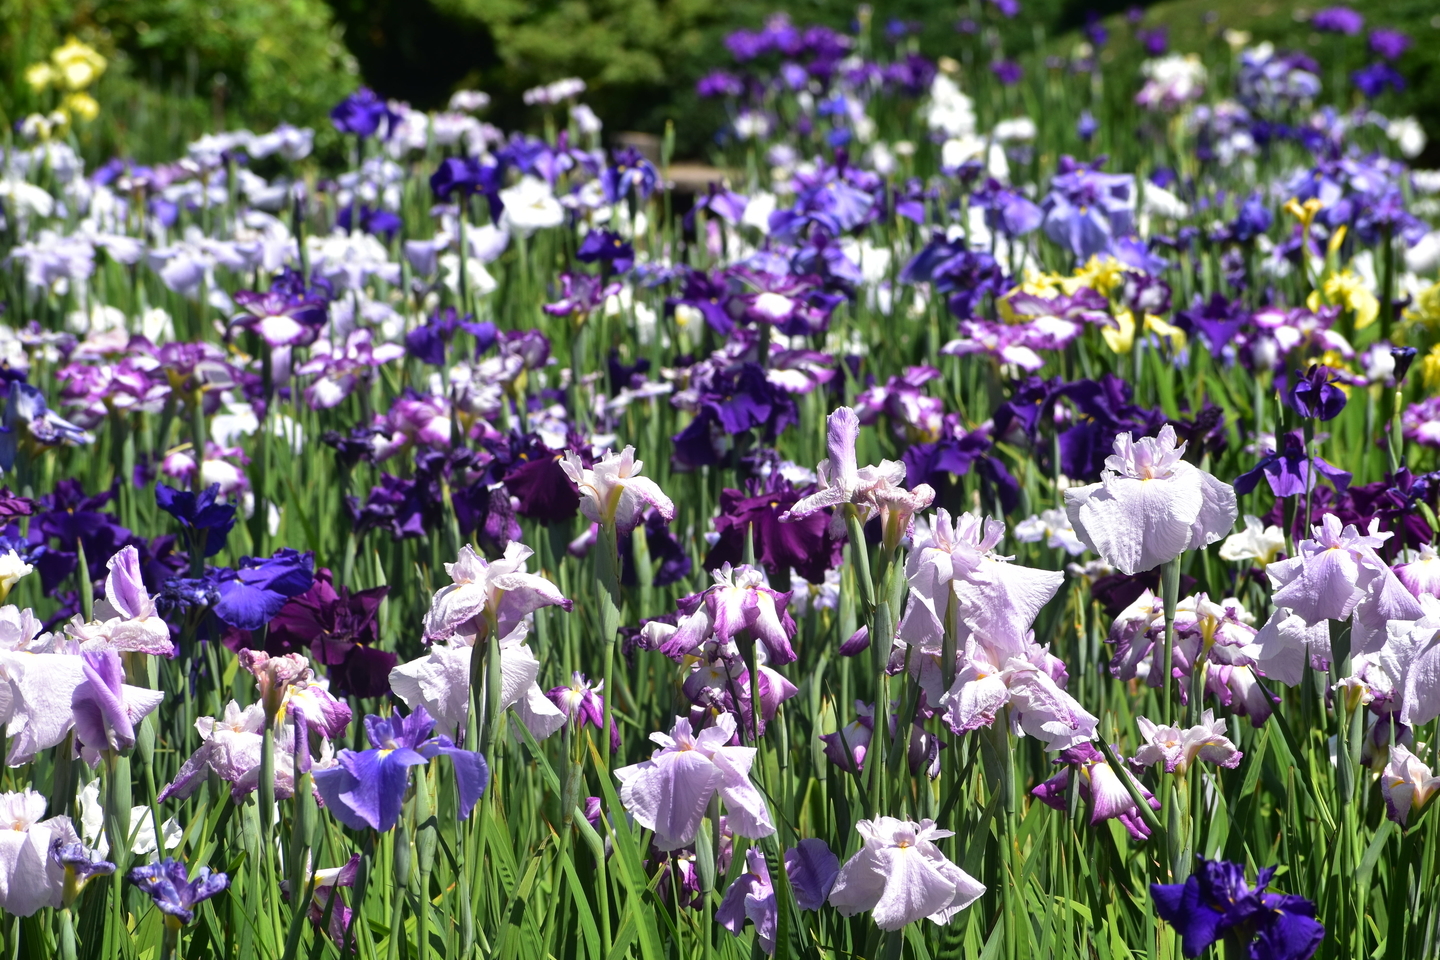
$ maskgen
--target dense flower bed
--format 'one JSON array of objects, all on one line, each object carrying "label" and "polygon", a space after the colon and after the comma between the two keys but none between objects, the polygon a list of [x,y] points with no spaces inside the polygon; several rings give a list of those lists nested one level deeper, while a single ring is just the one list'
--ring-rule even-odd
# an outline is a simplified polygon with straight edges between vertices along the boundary
[{"label": "dense flower bed", "polygon": [[[1223,940],[1228,957],[1420,957],[1434,952],[1440,843],[1430,820],[1440,699],[1436,452],[1440,444],[1440,234],[1431,229],[1440,175],[1406,167],[1425,144],[1418,124],[1376,112],[1407,38],[1373,29],[1374,66],[1350,79],[1360,98],[1343,108],[1311,58],[1231,36],[1221,62],[1169,52],[1163,33],[1144,36],[1149,60],[1098,65],[1104,34],[1041,66],[921,57],[902,22],[843,34],[777,19],[728,41],[736,65],[701,81],[729,109],[727,178],[690,198],[668,182],[669,150],[605,149],[581,82],[565,79],[528,93],[546,133],[505,133],[481,120],[488,98],[469,90],[432,115],[359,89],[331,114],[352,151],[345,170],[320,168],[309,129],[215,132],[172,164],[84,167],[66,139],[105,63],[65,47],[36,76],[63,93],[56,114],[27,119],[3,159],[4,423],[0,438],[0,709],[6,724],[0,888],[7,948],[33,956],[683,957],[717,955],[1195,957]],[[1363,32],[1361,14],[1333,7],[1313,22],[1341,38]]]}]

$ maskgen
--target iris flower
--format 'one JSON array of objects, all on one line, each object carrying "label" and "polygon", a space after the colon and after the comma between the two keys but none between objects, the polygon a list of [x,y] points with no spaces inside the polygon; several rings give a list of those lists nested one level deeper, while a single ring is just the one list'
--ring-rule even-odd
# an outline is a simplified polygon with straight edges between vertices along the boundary
[{"label": "iris flower", "polygon": [[1065,490],[1066,510],[1079,539],[1127,576],[1149,570],[1178,557],[1187,550],[1199,549],[1231,533],[1237,514],[1235,489],[1182,459],[1186,444],[1177,445],[1175,429],[1167,423],[1156,438],[1134,439],[1129,432],[1117,436],[1100,483]]},{"label": "iris flower", "polygon": [[[798,501],[780,520],[802,519],[825,509],[853,503],[862,524],[882,513],[892,493],[903,493],[906,470],[904,462],[884,460],[877,466],[857,467],[856,451],[860,423],[856,410],[841,406],[827,417],[827,449],[830,456],[817,466],[820,490]],[[909,493],[917,510],[929,505],[934,496],[934,490],[923,484]],[[844,512],[837,509],[831,516],[829,529],[832,536],[837,538],[845,534],[846,524]]]},{"label": "iris flower", "polygon": [[586,518],[603,526],[613,526],[620,535],[628,534],[639,522],[647,506],[653,506],[667,522],[675,518],[675,506],[654,481],[639,474],[645,464],[635,459],[633,446],[627,446],[618,454],[610,453],[588,469],[574,452],[569,452],[560,465],[569,479],[578,487],[581,498],[580,510]]},{"label": "iris flower", "polygon": [[1102,754],[1091,743],[1084,743],[1061,752],[1055,763],[1065,765],[1060,773],[1035,787],[1032,792],[1035,797],[1057,810],[1067,810],[1067,795],[1072,773],[1080,777],[1079,787],[1081,799],[1091,803],[1090,825],[1094,826],[1107,819],[1117,819],[1136,840],[1143,840],[1151,834],[1122,778],[1129,778],[1152,809],[1160,809],[1161,803],[1128,772],[1111,767]]},{"label": "iris flower", "polygon": [[1381,785],[1389,818],[1404,827],[1412,810],[1418,811],[1430,801],[1440,789],[1440,778],[1432,775],[1431,768],[1423,763],[1401,743],[1390,746],[1390,759],[1381,777]]},{"label": "iris flower", "polygon": [[1189,958],[1199,957],[1211,945],[1225,937],[1248,945],[1250,960],[1306,960],[1313,955],[1324,937],[1324,928],[1315,918],[1315,905],[1304,897],[1264,892],[1277,869],[1271,866],[1260,870],[1254,888],[1246,884],[1243,865],[1224,861],[1211,861],[1201,858],[1197,870],[1182,884],[1151,884],[1157,914],[1175,927],[1182,937],[1182,953]]},{"label": "iris flower", "polygon": [[481,753],[457,748],[448,736],[431,736],[435,723],[423,707],[416,707],[408,717],[393,716],[388,720],[369,714],[365,719],[366,733],[373,747],[366,751],[340,750],[335,763],[327,767],[316,766],[313,772],[314,784],[328,808],[341,823],[358,830],[371,829],[386,833],[397,824],[410,778],[410,769],[443,754],[452,759],[460,794],[460,818],[466,818],[483,793],[490,773]]},{"label": "iris flower", "polygon": [[[761,949],[773,955],[778,916],[775,893],[764,854],[757,847],[746,850],[746,870],[732,881],[715,913],[715,921],[738,937],[747,921],[754,924]],[[800,909],[818,910],[824,903],[838,876],[839,860],[822,839],[804,839],[784,854],[784,868]]]},{"label": "iris flower", "polygon": [[934,842],[954,834],[938,828],[933,820],[925,819],[918,823],[882,816],[876,820],[860,820],[855,826],[864,839],[864,845],[841,869],[829,896],[829,903],[845,917],[868,910],[881,930],[895,930],[924,917],[943,925],[985,893],[985,886],[948,860]]},{"label": "iris flower", "polygon": [[216,502],[219,494],[219,484],[212,485],[199,494],[175,489],[163,484],[156,484],[156,502],[160,508],[173,516],[189,534],[192,540],[191,549],[202,549],[205,557],[213,556],[220,552],[230,531],[235,524],[236,510],[235,505]]},{"label": "iris flower", "polygon": [[561,595],[557,587],[541,575],[527,572],[526,567],[533,550],[512,541],[501,559],[491,562],[480,557],[469,544],[462,546],[457,562],[444,564],[453,582],[437,591],[425,619],[425,637],[433,641],[459,637],[471,643],[493,625],[498,636],[508,636],[522,619],[544,606],[558,606],[569,612],[574,603]]},{"label": "iris flower", "polygon": [[1137,766],[1162,765],[1167,773],[1175,773],[1183,777],[1197,758],[1228,769],[1237,767],[1243,755],[1226,736],[1225,721],[1214,717],[1213,710],[1207,709],[1202,715],[1200,724],[1187,729],[1157,725],[1144,717],[1137,717],[1136,721],[1146,742],[1138,751],[1132,762]]},{"label": "iris flower", "polygon": [[137,867],[130,871],[128,878],[145,893],[149,895],[162,912],[178,919],[181,924],[193,922],[195,908],[202,902],[215,896],[229,887],[230,881],[226,873],[214,872],[207,866],[198,867],[195,879],[190,881],[184,862],[167,858],[156,863]]},{"label": "iris flower", "polygon": [[[426,656],[397,666],[390,671],[389,683],[396,696],[413,709],[423,709],[433,716],[443,734],[457,736],[465,728],[469,710],[472,645],[458,635],[445,644],[434,644]],[[500,640],[501,687],[500,710],[514,707],[516,715],[536,739],[544,739],[562,728],[567,717],[546,695],[536,682],[541,664],[525,642],[528,632],[528,622],[520,621]]]},{"label": "iris flower", "polygon": [[83,757],[93,765],[102,752],[129,750],[136,742],[136,725],[158,706],[164,695],[161,691],[140,688],[123,683],[124,672],[119,654],[111,649],[101,653],[83,653],[83,679],[73,690],[71,701],[77,744]]},{"label": "iris flower", "polygon": [[689,720],[678,716],[670,734],[655,733],[649,738],[661,746],[648,761],[615,770],[615,776],[621,781],[620,800],[639,824],[655,833],[655,845],[662,850],[673,850],[693,843],[711,800],[717,793],[726,805],[728,826],[738,835],[757,839],[773,834],[776,829],[763,797],[749,779],[749,771],[755,759],[756,748],[727,745],[734,739],[737,727],[733,716],[725,713],[716,717],[714,725],[694,734]]}]

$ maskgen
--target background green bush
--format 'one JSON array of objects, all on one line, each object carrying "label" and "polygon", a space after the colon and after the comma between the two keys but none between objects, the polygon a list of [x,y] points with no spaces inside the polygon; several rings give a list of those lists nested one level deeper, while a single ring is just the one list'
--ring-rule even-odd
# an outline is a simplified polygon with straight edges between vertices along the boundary
[{"label": "background green bush", "polygon": [[[495,98],[490,118],[508,130],[536,120],[519,101],[524,88],[563,76],[581,76],[591,87],[585,98],[606,122],[609,134],[630,128],[659,132],[674,118],[682,155],[702,155],[721,118],[718,106],[697,99],[693,82],[705,72],[730,60],[721,40],[732,29],[757,26],[779,8],[798,22],[848,27],[857,13],[854,0],[732,0],[431,0],[126,0],[122,3],[55,0],[0,0],[0,116],[7,128],[27,113],[50,106],[24,83],[23,70],[72,33],[94,45],[112,61],[94,92],[105,109],[80,135],[92,158],[123,152],[143,161],[173,156],[181,144],[207,130],[243,123],[261,131],[280,121],[314,125],[326,140],[328,107],[361,82],[420,107],[440,107],[455,88],[483,88]],[[1105,14],[1114,38],[1106,57],[1137,56],[1123,15],[1125,0],[1022,0],[1023,14],[977,40],[957,34],[956,21],[990,13],[982,0],[952,6],[916,0],[873,4],[876,32],[891,18],[921,22],[925,29],[915,42],[929,55],[988,56],[987,42],[1013,57],[1042,45],[1065,50],[1079,40],[1078,29],[1092,7]],[[1335,45],[1313,33],[1303,21],[1316,6],[1265,0],[1173,0],[1147,6],[1146,24],[1166,24],[1176,49],[1199,50],[1227,26],[1313,53],[1324,65],[1327,85],[1368,60],[1363,38]],[[1431,0],[1373,0],[1355,4],[1372,24],[1406,29],[1417,42],[1401,65],[1411,87],[1384,105],[1389,112],[1418,114],[1433,137],[1440,136],[1440,11]]]}]

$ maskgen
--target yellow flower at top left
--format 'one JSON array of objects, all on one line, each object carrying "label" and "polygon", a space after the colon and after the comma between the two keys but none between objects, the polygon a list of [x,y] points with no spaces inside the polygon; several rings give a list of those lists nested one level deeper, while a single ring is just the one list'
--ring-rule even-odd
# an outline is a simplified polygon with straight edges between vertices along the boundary
[{"label": "yellow flower at top left", "polygon": [[95,81],[107,68],[107,60],[93,48],[72,36],[61,46],[52,51],[50,60],[62,86],[71,91],[83,90]]}]

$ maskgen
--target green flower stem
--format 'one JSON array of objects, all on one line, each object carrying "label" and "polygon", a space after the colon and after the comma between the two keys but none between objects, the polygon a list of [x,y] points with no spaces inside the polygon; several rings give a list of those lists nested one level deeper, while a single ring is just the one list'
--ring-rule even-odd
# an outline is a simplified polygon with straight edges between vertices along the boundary
[{"label": "green flower stem", "polygon": [[1179,596],[1180,558],[1178,557],[1162,565],[1162,580],[1161,584],[1164,624],[1163,670],[1161,688],[1161,712],[1164,724],[1172,722],[1171,705],[1171,695],[1173,664],[1174,624]]},{"label": "green flower stem", "polygon": [[613,521],[601,525],[595,554],[596,574],[602,588],[598,597],[600,612],[603,665],[603,726],[600,749],[606,766],[601,775],[607,775],[612,764],[611,749],[613,723],[613,702],[617,692],[613,674],[614,664],[614,650],[619,627],[621,596],[618,575],[619,564],[617,530]]}]

